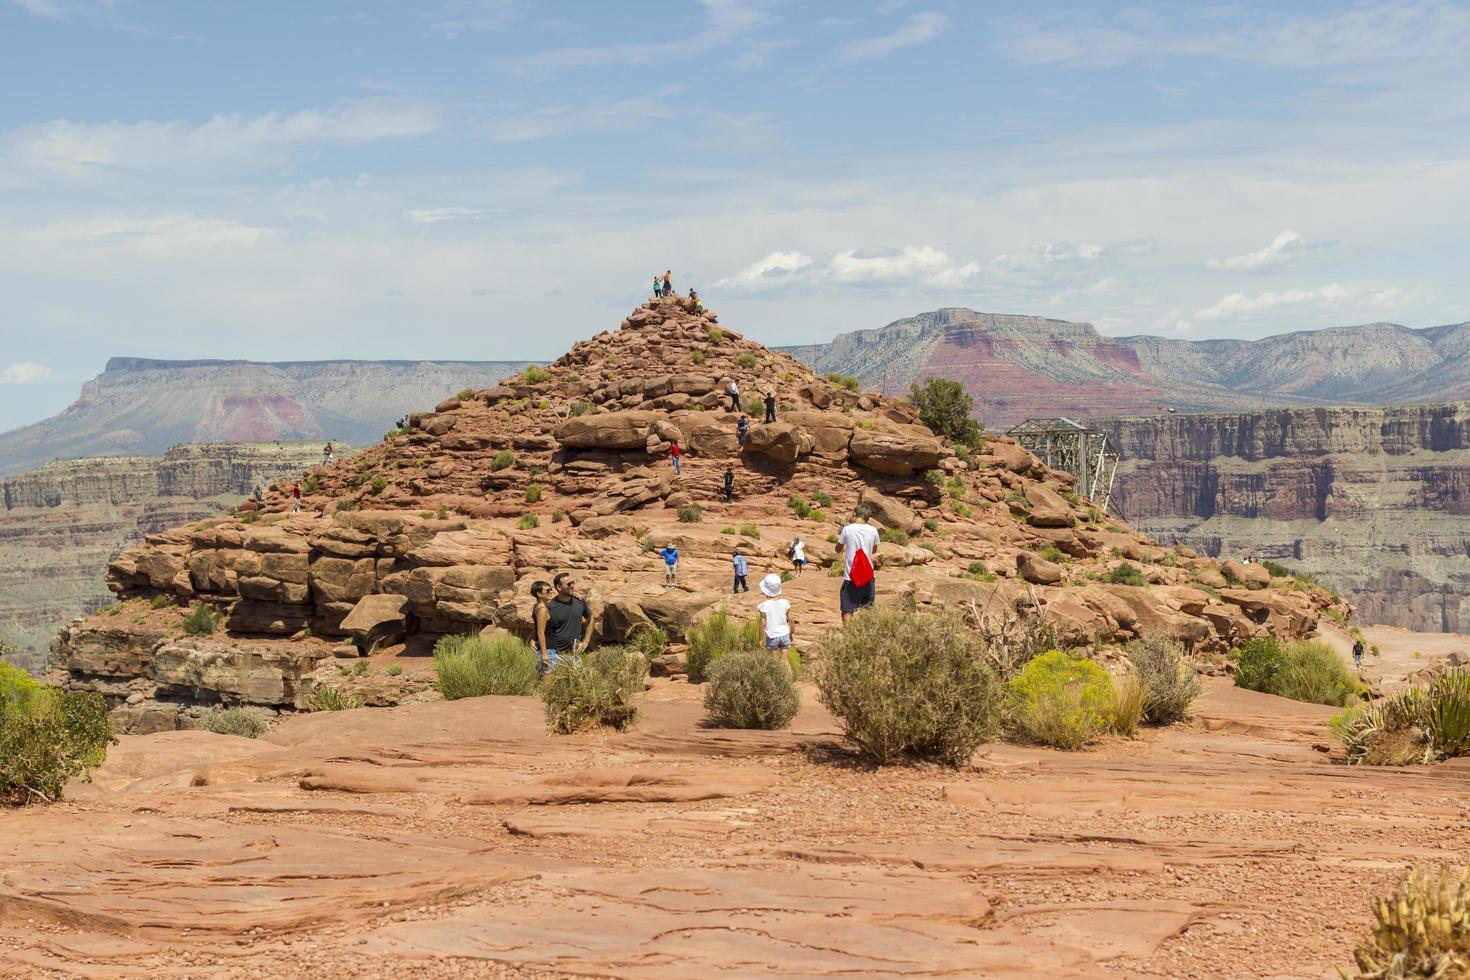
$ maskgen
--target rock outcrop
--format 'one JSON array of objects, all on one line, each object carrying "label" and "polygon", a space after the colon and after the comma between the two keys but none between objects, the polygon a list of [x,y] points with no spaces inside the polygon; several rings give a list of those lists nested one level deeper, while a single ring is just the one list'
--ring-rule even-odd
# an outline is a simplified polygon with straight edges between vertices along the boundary
[{"label": "rock outcrop", "polygon": [[[1273,588],[1210,591],[1195,576],[1219,576],[1217,562],[1160,546],[1103,517],[1071,492],[1066,476],[1049,470],[1008,440],[987,440],[968,464],[913,419],[912,407],[876,394],[850,391],[719,325],[716,315],[673,297],[640,306],[619,328],[580,343],[558,360],[412,415],[410,429],[365,452],[312,471],[300,513],[281,484],[236,513],[157,533],[110,564],[109,583],[125,604],[69,626],[53,645],[53,665],[65,684],[98,689],[127,706],[120,723],[143,727],[187,726],[202,707],[221,702],[297,709],[342,676],[333,659],[400,640],[426,653],[437,636],[485,630],[529,631],[532,583],[569,569],[592,607],[597,641],[620,642],[645,625],[661,626],[679,644],[690,626],[724,602],[738,618],[753,615],[754,599],[729,596],[730,553],[739,547],[756,571],[791,570],[784,543],[802,536],[812,565],[791,587],[806,648],[837,621],[834,532],[864,501],[891,529],[877,555],[882,596],[992,610],[1042,607],[1070,642],[1117,641],[1159,630],[1213,652],[1265,629],[1299,636],[1314,626],[1327,594],[1273,581]],[[736,430],[721,393],[733,378],[747,391],[776,390],[779,421],[755,424],[745,446],[721,436]],[[224,617],[220,631],[182,639],[184,607],[213,606]],[[679,588],[663,588],[653,550],[673,543],[683,555]],[[1102,584],[1124,555],[1146,566],[1150,588]],[[1033,553],[1054,571],[1023,582],[1016,558]],[[685,448],[682,476],[672,472],[667,450],[678,439]],[[725,503],[722,475],[734,469],[736,501]]]}]

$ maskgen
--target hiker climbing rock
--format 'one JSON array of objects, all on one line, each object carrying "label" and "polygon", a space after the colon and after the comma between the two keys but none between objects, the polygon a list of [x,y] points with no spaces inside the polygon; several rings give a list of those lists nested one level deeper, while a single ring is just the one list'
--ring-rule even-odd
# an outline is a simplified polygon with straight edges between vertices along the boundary
[{"label": "hiker climbing rock", "polygon": [[682,469],[681,460],[682,452],[677,442],[676,440],[670,444],[669,454],[676,477],[682,475]]},{"label": "hiker climbing rock", "polygon": [[733,579],[732,594],[749,591],[747,582],[748,566],[748,559],[742,555],[740,549],[735,548],[732,555]]},{"label": "hiker climbing rock", "polygon": [[723,485],[725,500],[726,503],[731,503],[733,500],[734,476],[733,467],[727,466],[723,475]]},{"label": "hiker climbing rock", "polygon": [[737,436],[739,445],[742,447],[748,443],[750,436],[748,417],[742,413],[737,422]]}]

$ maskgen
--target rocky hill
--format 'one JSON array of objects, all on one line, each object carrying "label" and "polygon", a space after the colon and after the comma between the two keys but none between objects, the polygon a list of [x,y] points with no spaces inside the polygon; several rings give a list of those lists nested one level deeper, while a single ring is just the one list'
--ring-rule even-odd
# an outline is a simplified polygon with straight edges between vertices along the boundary
[{"label": "rocky hill", "polygon": [[[978,617],[1039,608],[1071,643],[1112,642],[1155,631],[1179,637],[1205,656],[1264,630],[1291,636],[1309,634],[1330,600],[1326,593],[1157,544],[1107,519],[1072,492],[1068,475],[1051,471],[1007,439],[989,439],[973,453],[954,449],[914,422],[913,405],[877,394],[852,392],[720,325],[715,314],[675,297],[641,305],[617,328],[582,342],[546,369],[534,368],[412,416],[409,429],[356,456],[313,471],[303,512],[293,514],[283,486],[274,487],[260,506],[152,535],[111,563],[108,583],[125,603],[63,629],[52,647],[52,664],[63,684],[104,691],[125,730],[187,727],[202,707],[227,701],[289,710],[307,705],[320,687],[354,686],[353,672],[333,663],[397,643],[424,654],[438,635],[492,628],[528,633],[531,583],[566,568],[593,605],[597,641],[616,644],[649,624],[664,628],[678,648],[689,625],[724,603],[739,618],[751,616],[759,594],[730,596],[730,554],[737,546],[750,558],[752,583],[767,571],[790,570],[785,543],[800,534],[814,564],[789,586],[800,647],[811,653],[823,631],[837,622],[834,532],[854,512],[870,513],[885,529],[878,557],[880,599],[953,604]],[[777,392],[779,421],[754,424],[744,447],[722,392],[733,377],[752,401],[770,386]],[[215,606],[224,616],[220,631],[193,637],[183,632],[183,603]],[[653,549],[673,542],[683,554],[680,585],[665,589]],[[406,696],[386,678],[363,695],[384,704]],[[687,449],[682,477],[671,472],[667,450],[674,439]],[[735,472],[736,500],[727,505],[720,490],[726,466]],[[677,651],[657,663],[660,670],[679,670]]]},{"label": "rocky hill", "polygon": [[1470,632],[1470,533],[1465,526],[1470,507],[1470,402],[1400,406],[1271,410],[1236,414],[1158,416],[1093,420],[1110,434],[1123,454],[1114,499],[1133,525],[1165,540],[1180,540],[1208,554],[1278,559],[1315,574],[1350,597],[1362,621],[1429,631]]},{"label": "rocky hill", "polygon": [[334,439],[355,446],[374,442],[404,414],[422,405],[426,397],[442,397],[465,388],[485,387],[505,373],[525,366],[524,362],[407,361],[333,361],[265,363],[245,361],[170,361],[113,357],[103,373],[85,384],[77,401],[53,418],[0,434],[0,476],[20,473],[53,459],[101,455],[155,455],[183,443]]},{"label": "rocky hill", "polygon": [[0,481],[0,639],[17,647],[21,661],[38,666],[55,631],[74,617],[94,611],[109,601],[104,566],[124,548],[167,528],[221,513],[258,485],[266,485],[321,462],[320,443],[184,445],[159,456],[98,457],[53,462],[27,473]]},{"label": "rocky hill", "polygon": [[900,320],[880,329],[845,333],[827,344],[790,348],[790,352],[819,371],[854,375],[885,392],[906,392],[911,382],[935,375],[964,382],[974,399],[976,416],[997,429],[1034,416],[1136,414],[1171,408],[1181,411],[1215,411],[1276,405],[1373,404],[1470,398],[1470,323],[1415,329],[1383,323],[1293,333],[1256,340],[1185,340],[1150,336],[1104,337],[1089,324],[1022,316],[986,314],[962,308],[948,308]]}]

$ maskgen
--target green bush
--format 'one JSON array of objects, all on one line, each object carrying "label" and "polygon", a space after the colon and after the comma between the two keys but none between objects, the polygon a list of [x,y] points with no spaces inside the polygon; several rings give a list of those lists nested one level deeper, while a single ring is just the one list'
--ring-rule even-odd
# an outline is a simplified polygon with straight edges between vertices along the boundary
[{"label": "green bush", "polygon": [[94,693],[67,693],[43,684],[16,666],[0,660],[0,802],[15,805],[60,800],[66,782],[89,773],[103,762],[107,746],[114,741],[102,695]]},{"label": "green bush", "polygon": [[322,686],[316,689],[309,698],[307,707],[309,711],[315,712],[351,710],[363,707],[364,701],[356,695],[347,693],[338,688]]},{"label": "green bush", "polygon": [[739,526],[739,535],[758,539],[762,535],[759,529],[755,524],[746,523]]},{"label": "green bush", "polygon": [[470,399],[475,394],[475,389],[466,387],[458,391],[455,396],[456,399],[462,401]]},{"label": "green bush", "polygon": [[1260,560],[1259,564],[1269,572],[1274,577],[1291,577],[1292,573],[1290,569],[1280,563],[1270,560]]},{"label": "green bush", "polygon": [[229,735],[257,739],[269,729],[269,724],[259,713],[245,708],[216,708],[208,711],[200,718],[198,725],[200,729],[218,734]]},{"label": "green bush", "polygon": [[530,384],[540,384],[548,379],[549,373],[544,368],[534,365],[525,369],[522,373],[522,378],[525,383]]},{"label": "green bush", "polygon": [[317,474],[310,474],[302,485],[303,493],[308,495],[316,492],[320,487],[320,480]]},{"label": "green bush", "polygon": [[1376,765],[1410,765],[1470,755],[1470,673],[1457,668],[1437,678],[1426,688],[1408,688],[1389,698],[1367,705],[1352,707],[1329,723],[1345,746],[1349,763]]},{"label": "green bush", "polygon": [[972,513],[971,508],[966,504],[957,502],[952,504],[952,509],[955,515],[963,519],[968,519]]},{"label": "green bush", "polygon": [[536,514],[527,512],[521,515],[516,524],[517,528],[523,530],[533,529],[539,527],[539,518]]},{"label": "green bush", "polygon": [[763,650],[736,650],[715,661],[708,669],[709,685],[704,697],[704,705],[710,722],[719,726],[746,729],[774,730],[786,727],[799,710],[800,702],[788,660]]},{"label": "green bush", "polygon": [[1038,743],[1068,750],[1076,750],[1091,742],[1110,724],[1114,691],[1111,677],[1105,669],[1089,660],[1076,658],[1062,651],[1052,650],[1032,658],[1009,684],[1014,721],[1020,733]]},{"label": "green bush", "polygon": [[812,501],[817,505],[824,508],[832,507],[833,499],[827,492],[819,489],[812,492]]},{"label": "green bush", "polygon": [[905,546],[909,544],[910,538],[908,532],[900,528],[888,528],[886,527],[879,530],[879,537],[880,541],[900,546]]},{"label": "green bush", "polygon": [[572,402],[569,408],[569,414],[573,417],[579,417],[596,411],[596,405],[590,402],[578,400]]},{"label": "green bush", "polygon": [[211,606],[204,604],[195,604],[182,619],[182,627],[185,633],[192,636],[201,636],[213,634],[222,618],[220,613]]},{"label": "green bush", "polygon": [[717,327],[712,326],[708,329],[707,336],[708,343],[712,346],[719,346],[724,340],[724,333]]},{"label": "green bush", "polygon": [[723,606],[687,631],[688,648],[686,654],[688,676],[691,683],[703,682],[711,665],[725,655],[740,650],[759,650],[763,647],[760,621],[754,619],[736,623],[731,617],[727,608]]},{"label": "green bush", "polygon": [[1047,561],[1055,563],[1063,563],[1067,561],[1067,555],[1063,552],[1054,544],[1048,544],[1038,552],[1038,556]]},{"label": "green bush", "polygon": [[1187,717],[1190,706],[1202,689],[1198,673],[1191,658],[1181,645],[1162,635],[1153,635],[1128,644],[1126,654],[1144,688],[1143,719],[1150,724],[1161,725],[1171,724]]},{"label": "green bush", "polygon": [[755,367],[757,363],[757,359],[753,353],[747,352],[742,352],[737,358],[737,363],[739,367],[746,369],[751,369]]},{"label": "green bush", "polygon": [[630,638],[629,645],[643,654],[650,663],[667,652],[668,642],[668,635],[666,630],[661,627],[653,625],[645,625],[636,630]]},{"label": "green bush", "polygon": [[623,647],[605,647],[585,656],[565,655],[548,674],[541,690],[548,726],[552,732],[565,734],[600,725],[622,730],[635,721],[638,711],[634,698],[643,690],[647,667],[644,657],[632,655]]},{"label": "green bush", "polygon": [[692,362],[697,365],[701,365],[705,363],[706,359],[706,355],[704,351],[696,348],[691,355]]},{"label": "green bush", "polygon": [[437,688],[446,700],[493,695],[526,696],[535,693],[539,658],[530,646],[518,638],[506,636],[485,639],[473,634],[444,636],[435,644],[433,656]]},{"label": "green bush", "polygon": [[864,757],[883,764],[907,755],[956,767],[966,764],[976,748],[998,730],[1003,700],[1002,687],[984,659],[984,644],[955,611],[920,613],[900,605],[859,609],[841,630],[828,635],[812,672],[822,702],[838,720],[846,737]]},{"label": "green bush", "polygon": [[922,386],[912,385],[910,399],[919,409],[920,421],[938,435],[965,446],[976,446],[981,440],[981,425],[970,416],[972,399],[959,382],[938,378],[929,378]]},{"label": "green bush", "polygon": [[1362,687],[1352,676],[1334,649],[1321,641],[1303,640],[1284,645],[1274,637],[1249,640],[1233,653],[1235,664],[1235,682],[1237,686],[1306,702],[1343,707],[1359,699]]},{"label": "green bush", "polygon": [[527,485],[525,492],[525,502],[530,503],[536,503],[541,500],[543,493],[543,486],[539,483],[534,482]]},{"label": "green bush", "polygon": [[839,372],[830,372],[826,374],[827,380],[852,392],[856,393],[861,390],[861,382],[859,378],[849,375],[844,375]]},{"label": "green bush", "polygon": [[1371,904],[1377,922],[1368,941],[1354,949],[1358,980],[1446,980],[1470,976],[1470,895],[1470,870],[1441,869],[1433,872],[1418,868],[1407,872],[1387,897],[1381,897]]},{"label": "green bush", "polygon": [[404,669],[401,664],[391,664],[386,671],[387,676],[396,677],[403,675]]},{"label": "green bush", "polygon": [[1135,566],[1128,562],[1124,562],[1109,571],[1105,577],[1105,581],[1114,584],[1143,587],[1149,584],[1146,576]]},{"label": "green bush", "polygon": [[170,596],[165,594],[160,594],[155,596],[151,599],[149,604],[151,609],[158,610],[170,604],[172,600]]},{"label": "green bush", "polygon": [[500,449],[492,459],[490,468],[492,472],[503,470],[513,465],[515,460],[514,453],[508,449]]},{"label": "green bush", "polygon": [[370,488],[370,493],[375,496],[381,493],[387,487],[387,480],[381,476],[374,476],[371,481]]},{"label": "green bush", "polygon": [[924,520],[923,525],[930,533],[939,531],[939,524],[937,519],[932,517]]},{"label": "green bush", "polygon": [[676,511],[677,520],[682,523],[699,523],[702,519],[702,510],[696,505],[689,504],[678,507]]}]

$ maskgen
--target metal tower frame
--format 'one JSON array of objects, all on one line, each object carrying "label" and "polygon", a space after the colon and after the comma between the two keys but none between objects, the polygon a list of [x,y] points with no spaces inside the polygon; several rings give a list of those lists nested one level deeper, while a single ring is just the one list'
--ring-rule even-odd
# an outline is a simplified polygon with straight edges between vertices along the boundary
[{"label": "metal tower frame", "polygon": [[1077,492],[1087,497],[1104,513],[1108,510],[1119,454],[1112,448],[1108,435],[1100,430],[1089,428],[1069,418],[1058,417],[1027,420],[1010,429],[1007,434],[1049,466],[1073,474]]}]

